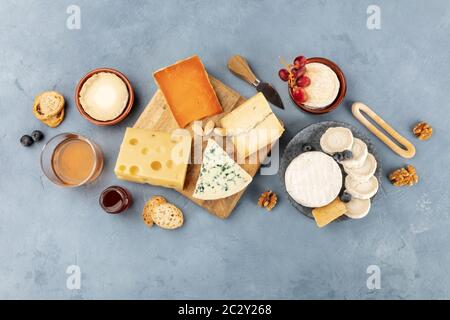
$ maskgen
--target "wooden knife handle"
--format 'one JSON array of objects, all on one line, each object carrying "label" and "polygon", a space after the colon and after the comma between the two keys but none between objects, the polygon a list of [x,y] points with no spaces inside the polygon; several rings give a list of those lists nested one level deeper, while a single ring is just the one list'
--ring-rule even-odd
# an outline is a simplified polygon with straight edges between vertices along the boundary
[{"label": "wooden knife handle", "polygon": [[228,63],[228,67],[231,72],[243,80],[247,82],[256,86],[259,82],[254,74],[245,58],[239,55],[234,55],[229,59]]},{"label": "wooden knife handle", "polygon": [[[396,131],[370,108],[366,105],[360,102],[355,102],[352,106],[352,112],[356,119],[359,121],[392,150],[399,155],[403,157],[408,159],[414,156],[416,151],[414,145]],[[377,124],[389,134],[396,142],[393,141],[368,120],[362,113],[363,112],[366,114]]]}]

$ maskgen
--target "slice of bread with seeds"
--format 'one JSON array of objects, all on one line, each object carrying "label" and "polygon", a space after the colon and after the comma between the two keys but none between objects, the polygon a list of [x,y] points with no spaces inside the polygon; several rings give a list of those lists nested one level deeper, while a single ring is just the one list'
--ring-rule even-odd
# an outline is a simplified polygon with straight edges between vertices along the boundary
[{"label": "slice of bread with seeds", "polygon": [[166,229],[175,229],[181,227],[183,224],[184,220],[182,211],[174,205],[169,203],[162,203],[153,210],[151,214],[151,217],[154,223],[160,227]]},{"label": "slice of bread with seeds", "polygon": [[145,205],[142,213],[142,217],[144,221],[144,222],[148,227],[152,227],[153,223],[153,220],[151,216],[152,213],[155,209],[159,205],[167,202],[165,198],[161,196],[153,196],[153,197],[149,199]]}]

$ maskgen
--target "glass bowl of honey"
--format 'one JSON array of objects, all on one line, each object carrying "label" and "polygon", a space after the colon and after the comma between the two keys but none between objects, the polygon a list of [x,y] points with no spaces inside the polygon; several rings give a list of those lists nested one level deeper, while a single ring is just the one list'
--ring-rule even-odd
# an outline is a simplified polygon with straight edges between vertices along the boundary
[{"label": "glass bowl of honey", "polygon": [[100,174],[103,168],[103,155],[99,146],[87,138],[76,133],[62,133],[49,140],[43,148],[41,155],[41,166],[42,170],[49,180],[60,186],[67,187],[78,187],[94,181]]}]

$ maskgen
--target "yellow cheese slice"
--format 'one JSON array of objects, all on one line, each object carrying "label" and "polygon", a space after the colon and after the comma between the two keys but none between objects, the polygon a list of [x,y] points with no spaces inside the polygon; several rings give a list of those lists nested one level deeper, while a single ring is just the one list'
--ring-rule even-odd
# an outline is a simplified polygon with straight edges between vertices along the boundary
[{"label": "yellow cheese slice", "polygon": [[323,207],[312,209],[312,213],[318,227],[323,227],[341,216],[346,213],[347,209],[345,204],[337,197],[333,202]]},{"label": "yellow cheese slice", "polygon": [[233,135],[232,140],[236,148],[238,160],[244,158],[269,145],[273,144],[283,133],[284,129],[281,123],[272,111],[268,102],[262,93],[258,93],[230,113],[225,116],[220,120],[221,126]]},{"label": "yellow cheese slice", "polygon": [[192,136],[179,134],[155,131],[147,129],[131,128],[127,128],[120,150],[114,171],[117,177],[121,179],[140,183],[144,183],[178,189],[183,189],[190,154]]}]

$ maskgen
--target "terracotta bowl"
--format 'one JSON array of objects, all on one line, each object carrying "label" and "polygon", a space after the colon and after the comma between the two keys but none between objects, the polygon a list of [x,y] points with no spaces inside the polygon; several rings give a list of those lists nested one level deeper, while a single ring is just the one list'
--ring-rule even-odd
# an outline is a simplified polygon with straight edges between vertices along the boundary
[{"label": "terracotta bowl", "polygon": [[[99,68],[93,70],[89,72],[81,79],[77,85],[75,92],[75,100],[77,108],[81,115],[86,119],[92,123],[99,126],[111,126],[116,124],[120,122],[126,118],[130,112],[133,106],[134,100],[134,92],[130,82],[126,76],[120,72],[114,69],[108,68]],[[95,74],[101,72],[113,73],[118,76],[126,85],[129,95],[128,101],[126,106],[121,115],[114,119],[106,121],[101,121],[93,118],[87,114],[81,105],[79,98],[81,89],[86,81]]]},{"label": "terracotta bowl", "polygon": [[292,92],[288,86],[289,93],[293,102],[302,110],[309,113],[314,114],[321,114],[331,112],[339,106],[343,100],[346,94],[346,82],[345,77],[343,73],[339,67],[333,62],[325,58],[317,57],[307,58],[307,64],[315,62],[317,63],[321,63],[327,66],[333,70],[336,74],[340,83],[340,87],[336,98],[333,103],[326,107],[317,109],[312,109],[302,104],[297,103],[293,98]]}]

